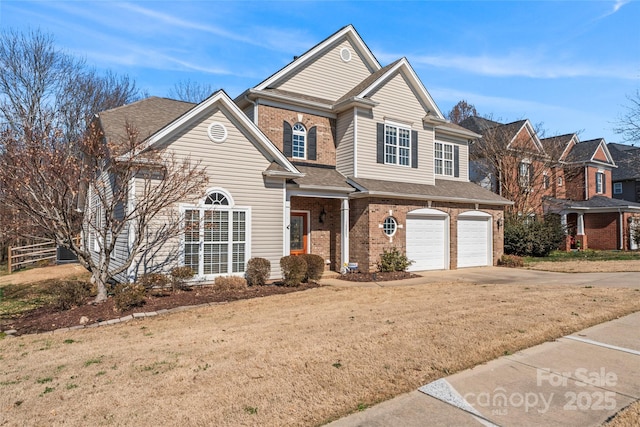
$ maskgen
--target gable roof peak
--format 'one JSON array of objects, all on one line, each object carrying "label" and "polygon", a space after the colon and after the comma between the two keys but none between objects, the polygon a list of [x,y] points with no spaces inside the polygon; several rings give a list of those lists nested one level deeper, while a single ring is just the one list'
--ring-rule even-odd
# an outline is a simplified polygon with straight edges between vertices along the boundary
[{"label": "gable roof peak", "polygon": [[355,45],[368,67],[374,72],[383,67],[380,64],[353,26],[349,23],[330,36],[314,46],[301,55],[294,57],[293,61],[254,87],[255,90],[263,90],[272,86],[277,82],[289,76],[315,58],[316,56],[343,39],[348,38]]}]

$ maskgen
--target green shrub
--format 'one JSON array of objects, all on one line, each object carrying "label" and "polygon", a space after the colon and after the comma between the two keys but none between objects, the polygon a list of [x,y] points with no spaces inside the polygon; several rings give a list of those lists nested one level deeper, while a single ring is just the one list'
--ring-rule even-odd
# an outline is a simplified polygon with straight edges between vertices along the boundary
[{"label": "green shrub", "polygon": [[247,281],[243,277],[237,276],[218,276],[215,280],[213,286],[215,290],[220,291],[240,290],[247,287]]},{"label": "green shrub", "polygon": [[558,249],[565,237],[565,231],[560,219],[560,216],[556,214],[546,214],[543,220],[518,217],[510,217],[505,221],[504,236],[504,249],[506,254],[522,256],[530,256],[541,257],[548,256],[551,251]]},{"label": "green shrub", "polygon": [[250,259],[247,263],[246,278],[249,286],[260,285],[264,285],[270,276],[271,270],[271,266],[270,261],[264,258],[255,257]]},{"label": "green shrub", "polygon": [[299,256],[305,260],[307,266],[306,273],[304,279],[305,282],[314,281],[320,280],[324,271],[325,263],[323,257],[313,254],[304,254]]},{"label": "green shrub", "polygon": [[183,267],[177,267],[171,270],[170,277],[171,275],[171,284],[173,290],[185,290],[190,288],[186,283],[189,279],[193,278],[195,273],[189,266],[185,266]]},{"label": "green shrub", "polygon": [[380,256],[380,260],[378,263],[378,268],[380,272],[384,272],[405,271],[414,261],[409,260],[406,255],[400,252],[397,248],[394,247],[389,250],[384,249],[382,254]]},{"label": "green shrub", "polygon": [[116,286],[114,290],[114,299],[115,307],[120,311],[125,311],[132,308],[144,305],[145,301],[145,287],[139,283],[123,283]]},{"label": "green shrub", "polygon": [[304,258],[299,256],[283,256],[280,261],[280,265],[282,270],[284,285],[294,287],[299,286],[306,276],[307,264]]},{"label": "green shrub", "polygon": [[91,295],[92,286],[89,282],[74,280],[66,280],[60,281],[53,287],[53,305],[60,310],[68,310],[75,306],[79,306],[83,304],[85,299]]},{"label": "green shrub", "polygon": [[498,261],[498,265],[506,267],[516,268],[525,266],[524,265],[524,261],[522,257],[515,255],[502,255],[502,256]]}]

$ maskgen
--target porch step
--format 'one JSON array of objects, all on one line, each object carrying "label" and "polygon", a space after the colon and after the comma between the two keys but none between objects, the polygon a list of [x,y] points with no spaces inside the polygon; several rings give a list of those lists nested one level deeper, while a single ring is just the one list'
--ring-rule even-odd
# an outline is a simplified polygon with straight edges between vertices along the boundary
[{"label": "porch step", "polygon": [[325,270],[322,275],[322,278],[320,279],[329,279],[338,277],[340,275],[338,272],[327,270]]}]

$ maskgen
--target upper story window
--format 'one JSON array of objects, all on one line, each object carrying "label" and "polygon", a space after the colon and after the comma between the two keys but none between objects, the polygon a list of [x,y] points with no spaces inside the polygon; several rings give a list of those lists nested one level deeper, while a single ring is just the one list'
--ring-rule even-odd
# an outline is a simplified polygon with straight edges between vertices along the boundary
[{"label": "upper story window", "polygon": [[605,186],[604,182],[605,182],[604,172],[597,172],[596,175],[596,193],[599,194],[603,194],[604,192]]},{"label": "upper story window", "polygon": [[449,144],[440,142],[436,142],[434,145],[435,148],[434,153],[434,164],[435,174],[450,176],[453,176],[454,170],[454,149],[452,144]]},{"label": "upper story window", "polygon": [[293,127],[292,134],[292,158],[306,159],[306,142],[307,132],[304,126],[300,123],[296,123]]},{"label": "upper story window", "polygon": [[558,177],[558,182],[557,180],[558,186],[562,186],[563,184],[563,177]]},{"label": "upper story window", "polygon": [[385,150],[384,160],[386,164],[395,164],[403,166],[411,166],[411,133],[410,129],[398,126],[397,125],[385,124],[384,142]]},{"label": "upper story window", "polygon": [[543,176],[543,188],[545,189],[549,189],[550,187],[550,179],[547,173],[546,172]]},{"label": "upper story window", "polygon": [[613,194],[622,194],[623,192],[623,186],[621,182],[617,182],[613,184]]},{"label": "upper story window", "polygon": [[518,177],[520,186],[524,188],[528,188],[531,186],[532,176],[533,175],[532,170],[532,164],[527,161],[523,161],[519,163],[518,172]]}]

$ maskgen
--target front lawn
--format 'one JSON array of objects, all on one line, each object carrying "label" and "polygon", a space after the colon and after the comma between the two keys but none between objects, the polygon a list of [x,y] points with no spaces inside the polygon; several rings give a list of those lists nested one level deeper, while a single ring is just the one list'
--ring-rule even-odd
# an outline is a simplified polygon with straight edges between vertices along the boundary
[{"label": "front lawn", "polygon": [[552,251],[548,257],[525,257],[525,264],[541,262],[557,262],[581,260],[594,261],[615,261],[640,260],[640,251],[630,251],[594,250],[589,249],[582,251],[572,251],[568,252],[562,251]]}]

